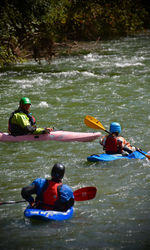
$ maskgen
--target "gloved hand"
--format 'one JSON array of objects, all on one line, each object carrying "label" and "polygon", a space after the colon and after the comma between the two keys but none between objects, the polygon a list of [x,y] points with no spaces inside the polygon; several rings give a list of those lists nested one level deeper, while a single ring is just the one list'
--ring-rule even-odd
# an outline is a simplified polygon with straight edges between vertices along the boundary
[{"label": "gloved hand", "polygon": [[132,150],[133,152],[137,150],[137,148],[133,146],[132,145]]},{"label": "gloved hand", "polygon": [[136,146],[135,150],[140,151],[141,151],[143,150],[139,148],[137,147]]},{"label": "gloved hand", "polygon": [[36,208],[36,203],[35,202],[31,202],[29,203],[32,208]]},{"label": "gloved hand", "polygon": [[128,156],[130,154],[128,152],[124,152],[123,150],[122,155],[123,156]]},{"label": "gloved hand", "polygon": [[47,134],[49,134],[52,130],[53,132],[53,128],[45,128],[44,133]]}]

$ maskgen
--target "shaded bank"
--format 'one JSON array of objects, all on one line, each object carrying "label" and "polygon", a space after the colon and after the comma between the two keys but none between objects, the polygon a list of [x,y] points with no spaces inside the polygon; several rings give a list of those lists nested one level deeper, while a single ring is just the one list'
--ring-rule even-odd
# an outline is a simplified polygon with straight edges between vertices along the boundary
[{"label": "shaded bank", "polygon": [[[140,0],[132,1],[128,0],[118,1],[117,0],[111,1],[94,1],[89,0],[85,1],[71,0],[72,1],[64,0],[42,0],[24,0],[22,4],[19,0],[2,0],[0,14],[0,33],[1,37],[0,46],[0,64],[3,65],[11,63],[15,63],[24,59],[32,58],[38,61],[42,58],[49,60],[58,53],[67,41],[94,41],[117,37],[130,35],[136,32],[140,32],[150,27],[150,9],[149,4],[145,1]],[[75,44],[72,44],[68,49],[68,53],[73,49]]]}]

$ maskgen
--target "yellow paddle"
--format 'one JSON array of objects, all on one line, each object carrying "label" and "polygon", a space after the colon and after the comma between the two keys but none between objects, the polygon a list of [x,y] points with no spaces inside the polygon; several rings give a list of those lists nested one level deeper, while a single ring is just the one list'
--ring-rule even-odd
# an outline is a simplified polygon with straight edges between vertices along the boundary
[{"label": "yellow paddle", "polygon": [[111,134],[109,131],[107,131],[101,123],[100,121],[99,121],[95,118],[89,115],[87,115],[84,120],[84,123],[89,127],[95,129],[99,129],[103,130],[108,133]]},{"label": "yellow paddle", "polygon": [[[109,131],[107,131],[101,123],[100,121],[93,117],[89,115],[87,115],[84,120],[84,123],[89,127],[95,129],[99,129],[103,130],[108,133],[111,134]],[[137,148],[135,149],[145,156],[150,160],[150,155],[144,153],[140,150]]]}]

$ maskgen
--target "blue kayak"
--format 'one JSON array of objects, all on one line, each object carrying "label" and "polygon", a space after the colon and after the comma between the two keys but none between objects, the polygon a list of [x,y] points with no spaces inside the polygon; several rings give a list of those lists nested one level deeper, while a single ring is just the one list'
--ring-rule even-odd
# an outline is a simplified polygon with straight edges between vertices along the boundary
[{"label": "blue kayak", "polygon": [[[88,161],[92,162],[96,162],[100,161],[107,162],[116,160],[121,159],[143,159],[146,157],[138,151],[136,151],[126,156],[124,156],[120,154],[105,154],[107,153],[100,154],[98,155],[94,154],[88,157],[87,158]],[[142,151],[145,155],[147,153],[143,151]]]},{"label": "blue kayak", "polygon": [[58,211],[46,210],[36,209],[32,208],[29,206],[28,205],[24,212],[25,217],[32,219],[34,219],[46,221],[52,221],[50,220],[60,221],[70,219],[73,215],[73,207],[72,207],[65,212]]}]

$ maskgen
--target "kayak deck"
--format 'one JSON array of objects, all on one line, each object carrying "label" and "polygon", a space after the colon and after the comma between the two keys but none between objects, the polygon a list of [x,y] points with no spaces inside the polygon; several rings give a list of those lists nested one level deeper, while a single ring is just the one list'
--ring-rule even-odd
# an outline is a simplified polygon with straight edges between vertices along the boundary
[{"label": "kayak deck", "polygon": [[35,135],[31,134],[27,135],[15,136],[9,135],[8,133],[4,133],[0,132],[0,141],[7,142],[11,142],[30,141],[49,141],[47,140],[53,141],[57,141],[72,142],[76,141],[83,142],[89,142],[94,140],[100,137],[101,133],[99,132],[92,133],[80,132],[62,131],[53,131],[49,133],[51,134],[43,134]]},{"label": "kayak deck", "polygon": [[[88,157],[87,158],[88,161],[92,162],[96,162],[100,161],[107,162],[116,160],[121,159],[143,159],[146,157],[138,151],[136,151],[126,156],[124,156],[120,154],[104,154],[106,153],[102,154],[97,154],[99,155],[94,154]],[[145,155],[147,153],[143,151],[142,151]]]},{"label": "kayak deck", "polygon": [[50,220],[60,221],[70,219],[73,215],[73,207],[72,207],[65,212],[49,210],[34,209],[29,206],[28,205],[24,212],[24,216],[28,218],[33,219],[45,221],[52,221]]}]

